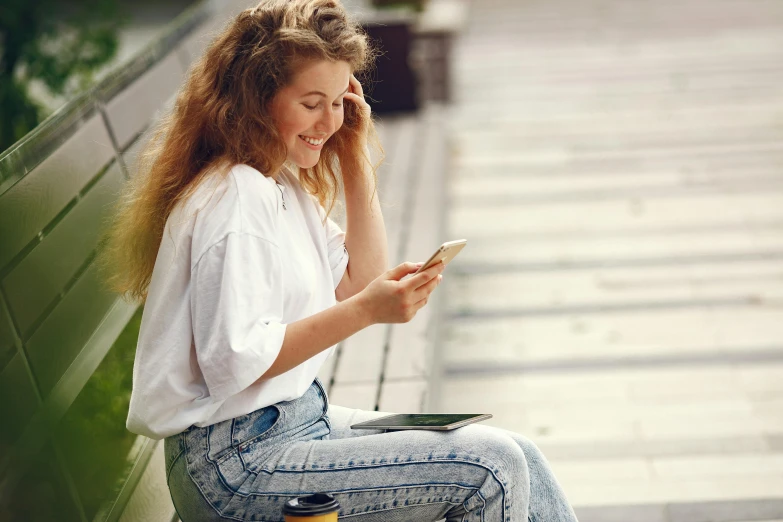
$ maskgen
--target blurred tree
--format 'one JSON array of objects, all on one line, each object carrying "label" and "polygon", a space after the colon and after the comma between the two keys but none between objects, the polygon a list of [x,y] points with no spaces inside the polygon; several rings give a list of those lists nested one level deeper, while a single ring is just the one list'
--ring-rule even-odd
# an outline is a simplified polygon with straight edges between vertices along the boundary
[{"label": "blurred tree", "polygon": [[33,80],[40,80],[55,95],[72,95],[90,84],[93,71],[110,60],[116,53],[118,46],[117,30],[124,21],[117,0],[1,0],[0,5],[0,152],[6,149],[32,129],[47,115],[44,107],[30,96],[30,85]]}]

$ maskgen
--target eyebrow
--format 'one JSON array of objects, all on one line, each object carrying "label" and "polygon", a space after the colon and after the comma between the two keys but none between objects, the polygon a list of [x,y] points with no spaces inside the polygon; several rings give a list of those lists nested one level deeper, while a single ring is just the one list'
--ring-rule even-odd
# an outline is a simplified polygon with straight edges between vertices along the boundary
[{"label": "eyebrow", "polygon": [[[325,98],[328,97],[326,94],[320,91],[311,91],[307,93],[301,96],[304,96],[302,97],[313,95],[317,95]],[[341,96],[348,92],[350,85],[342,92],[337,96]]]}]

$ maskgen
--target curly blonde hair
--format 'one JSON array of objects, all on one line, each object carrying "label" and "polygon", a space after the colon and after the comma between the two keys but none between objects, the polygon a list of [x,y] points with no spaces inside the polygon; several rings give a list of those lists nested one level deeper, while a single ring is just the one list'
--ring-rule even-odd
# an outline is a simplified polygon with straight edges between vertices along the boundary
[{"label": "curly blonde hair", "polygon": [[[287,151],[267,108],[279,90],[289,84],[302,64],[311,60],[346,61],[355,74],[366,70],[373,62],[374,52],[366,35],[337,0],[264,0],[254,8],[243,11],[219,34],[192,68],[178,95],[172,112],[161,120],[140,155],[138,170],[126,186],[100,252],[99,262],[104,279],[110,288],[128,300],[144,303],[167,219],[177,204],[188,197],[210,171],[229,171],[225,166],[246,164],[265,174],[277,173],[286,161]],[[363,146],[362,133],[383,155],[372,121],[352,103],[345,103],[344,125],[324,144],[318,163],[313,168],[299,170],[299,183],[331,213],[339,188],[338,172],[355,172],[371,162]],[[371,169],[374,183],[377,188],[376,163]]]}]

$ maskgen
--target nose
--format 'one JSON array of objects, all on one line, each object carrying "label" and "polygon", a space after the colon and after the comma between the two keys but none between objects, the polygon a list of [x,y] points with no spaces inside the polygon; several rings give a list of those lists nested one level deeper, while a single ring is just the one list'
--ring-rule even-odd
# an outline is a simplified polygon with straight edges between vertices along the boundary
[{"label": "nose", "polygon": [[328,109],[323,111],[322,115],[319,119],[316,126],[317,130],[331,136],[335,129],[335,117],[334,112]]}]

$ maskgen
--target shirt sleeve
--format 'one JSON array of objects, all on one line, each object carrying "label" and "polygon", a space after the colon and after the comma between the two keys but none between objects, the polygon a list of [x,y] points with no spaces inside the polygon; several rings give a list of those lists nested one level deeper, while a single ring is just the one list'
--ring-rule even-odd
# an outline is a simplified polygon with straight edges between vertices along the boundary
[{"label": "shirt sleeve", "polygon": [[334,288],[337,288],[346,270],[348,264],[349,258],[348,252],[345,246],[345,234],[341,229],[331,218],[327,218],[324,225],[326,234],[327,241],[328,257],[332,274]]},{"label": "shirt sleeve", "polygon": [[193,268],[191,276],[191,308],[196,356],[211,397],[215,400],[224,400],[247,388],[269,369],[279,354],[284,338],[286,325],[282,324],[283,308],[282,265],[277,245],[250,234],[230,233],[207,250]]}]

